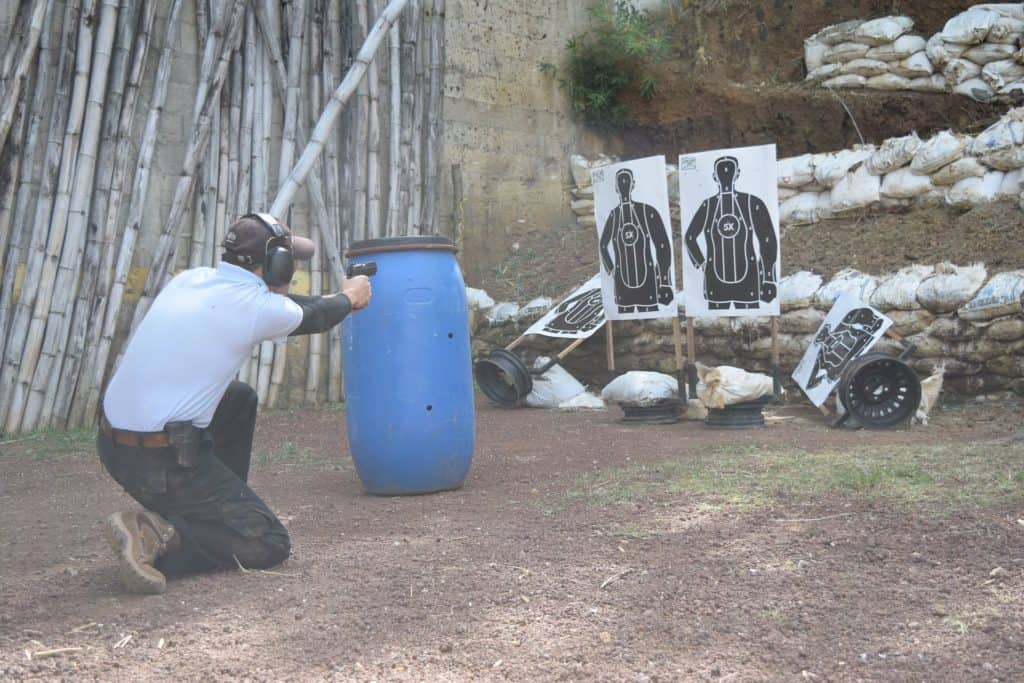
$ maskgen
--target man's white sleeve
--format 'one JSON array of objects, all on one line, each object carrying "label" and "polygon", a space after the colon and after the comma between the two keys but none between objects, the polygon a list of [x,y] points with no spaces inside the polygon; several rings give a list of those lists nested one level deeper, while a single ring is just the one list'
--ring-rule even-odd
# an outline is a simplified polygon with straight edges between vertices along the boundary
[{"label": "man's white sleeve", "polygon": [[288,335],[299,326],[303,317],[302,309],[295,303],[286,297],[272,292],[258,314],[253,330],[253,343],[258,343],[269,340],[279,343],[284,343]]}]

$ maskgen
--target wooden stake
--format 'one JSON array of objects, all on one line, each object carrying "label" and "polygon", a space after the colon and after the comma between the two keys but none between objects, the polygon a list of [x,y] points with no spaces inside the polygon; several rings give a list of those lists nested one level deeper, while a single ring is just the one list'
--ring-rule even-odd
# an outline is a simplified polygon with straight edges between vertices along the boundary
[{"label": "wooden stake", "polygon": [[695,339],[694,322],[692,317],[686,317],[686,333],[687,355],[687,375],[689,386],[689,397],[696,397],[697,391],[697,379],[695,353]]},{"label": "wooden stake", "polygon": [[614,340],[613,325],[611,320],[606,320],[605,328],[606,332],[606,355],[607,367],[610,372],[616,371],[615,357]]},{"label": "wooden stake", "polygon": [[777,398],[781,395],[780,362],[779,331],[779,325],[778,316],[771,316],[771,335],[772,339],[771,358],[771,362],[773,382],[773,392]]}]

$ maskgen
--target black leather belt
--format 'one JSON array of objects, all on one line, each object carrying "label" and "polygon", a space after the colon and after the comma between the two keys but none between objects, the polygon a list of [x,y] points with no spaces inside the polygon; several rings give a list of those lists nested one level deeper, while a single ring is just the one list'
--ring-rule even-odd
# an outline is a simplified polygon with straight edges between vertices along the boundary
[{"label": "black leather belt", "polygon": [[150,448],[166,448],[172,446],[167,432],[139,432],[116,429],[111,426],[105,416],[101,416],[100,429],[117,443],[128,446]]}]

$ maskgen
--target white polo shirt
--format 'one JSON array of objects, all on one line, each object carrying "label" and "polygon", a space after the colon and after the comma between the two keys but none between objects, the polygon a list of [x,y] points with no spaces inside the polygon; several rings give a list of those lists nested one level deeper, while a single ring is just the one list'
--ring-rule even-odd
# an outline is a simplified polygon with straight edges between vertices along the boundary
[{"label": "white polo shirt", "polygon": [[216,268],[196,268],[179,273],[160,293],[132,337],[104,396],[104,413],[113,428],[144,432],[161,431],[168,422],[189,421],[199,427],[209,426],[222,395],[258,342],[269,340],[281,343],[302,321],[302,309],[287,297],[271,292],[261,278],[246,269],[221,261]]}]

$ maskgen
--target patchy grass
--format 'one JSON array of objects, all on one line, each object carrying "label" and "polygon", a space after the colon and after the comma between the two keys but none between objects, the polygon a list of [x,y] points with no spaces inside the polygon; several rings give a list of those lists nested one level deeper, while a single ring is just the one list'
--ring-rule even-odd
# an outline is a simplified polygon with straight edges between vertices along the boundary
[{"label": "patchy grass", "polygon": [[325,463],[329,459],[325,455],[310,448],[288,441],[275,450],[259,451],[254,454],[254,462],[263,464],[270,463]]},{"label": "patchy grass", "polygon": [[0,440],[0,457],[11,456],[40,460],[53,458],[91,456],[96,454],[95,446],[96,428],[82,428],[68,431],[53,429],[41,430]]},{"label": "patchy grass", "polygon": [[848,495],[933,506],[950,510],[1024,500],[1024,444],[984,443],[964,445],[931,444],[887,446],[882,450],[865,448],[813,451],[785,448],[718,448],[707,454],[625,468],[610,468],[578,478],[567,496],[593,506],[605,506],[683,497],[698,498],[701,506],[748,508],[764,506],[774,500],[805,500],[833,494]]}]

